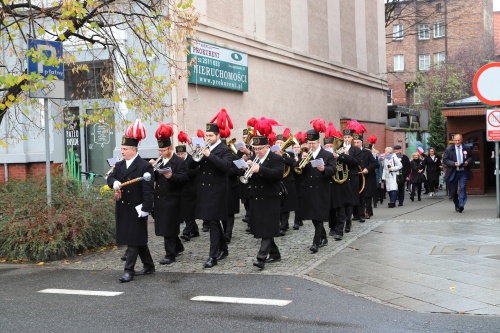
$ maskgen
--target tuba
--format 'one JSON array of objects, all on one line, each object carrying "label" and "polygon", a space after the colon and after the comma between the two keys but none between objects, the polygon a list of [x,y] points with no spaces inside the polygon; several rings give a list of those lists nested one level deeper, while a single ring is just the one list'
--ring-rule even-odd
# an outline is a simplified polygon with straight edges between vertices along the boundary
[{"label": "tuba", "polygon": [[238,151],[235,146],[236,140],[236,138],[234,138],[228,141],[227,142],[227,146],[231,149],[232,153],[236,155],[238,152]]},{"label": "tuba", "polygon": [[254,134],[254,128],[249,126],[248,129],[248,133],[246,138],[244,142],[246,146],[250,145],[251,140],[252,141]]},{"label": "tuba", "polygon": [[[286,149],[294,145],[295,143],[293,134],[290,133],[290,135],[288,139],[284,142],[280,148],[282,155],[289,157],[290,157],[289,153],[286,152]],[[286,165],[285,164],[284,175],[283,173],[283,178],[285,178],[289,175],[291,168],[290,166]]]},{"label": "tuba", "polygon": [[[348,165],[341,163],[337,160],[336,165],[337,163],[336,168],[334,176],[332,176],[333,181],[334,181],[339,184],[343,184],[344,182],[348,180],[348,171],[349,173]],[[334,141],[333,142],[332,149],[337,153],[335,154],[340,154],[345,153],[345,150],[344,143],[343,139],[337,137],[333,137]]]},{"label": "tuba", "polygon": [[314,152],[310,149],[306,148],[302,148],[302,152],[308,152],[308,155],[300,161],[299,165],[298,166],[294,168],[294,172],[298,174],[302,174],[303,170],[303,169],[309,162],[312,157],[313,153]]}]

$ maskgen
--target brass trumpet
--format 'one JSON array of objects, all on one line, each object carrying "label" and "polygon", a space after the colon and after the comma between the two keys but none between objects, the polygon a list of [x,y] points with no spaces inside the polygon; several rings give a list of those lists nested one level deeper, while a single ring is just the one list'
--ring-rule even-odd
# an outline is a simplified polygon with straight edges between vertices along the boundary
[{"label": "brass trumpet", "polygon": [[258,163],[259,163],[259,158],[257,157],[255,157],[251,165],[250,165],[245,172],[245,174],[239,178],[242,183],[247,184],[249,180],[249,179],[252,175],[251,171],[254,166]]},{"label": "brass trumpet", "polygon": [[195,162],[199,162],[203,157],[204,156],[203,153],[206,149],[209,149],[210,145],[210,143],[207,143],[202,149],[198,148],[193,152],[192,157]]},{"label": "brass trumpet", "polygon": [[[290,133],[290,135],[288,139],[284,142],[280,148],[282,155],[289,157],[291,156],[286,152],[286,148],[287,149],[295,144],[295,140],[294,135]],[[286,178],[289,174],[291,170],[291,168],[289,165],[285,165],[284,174],[283,173],[283,178]]]},{"label": "brass trumpet", "polygon": [[308,155],[300,161],[299,165],[298,166],[294,168],[294,172],[298,174],[302,174],[304,168],[310,161],[313,155],[313,151],[312,150],[307,148],[303,148],[302,151],[303,152],[308,152]]},{"label": "brass trumpet", "polygon": [[152,164],[154,171],[157,171],[162,163],[163,157],[160,155],[158,159],[156,159],[153,165]]}]

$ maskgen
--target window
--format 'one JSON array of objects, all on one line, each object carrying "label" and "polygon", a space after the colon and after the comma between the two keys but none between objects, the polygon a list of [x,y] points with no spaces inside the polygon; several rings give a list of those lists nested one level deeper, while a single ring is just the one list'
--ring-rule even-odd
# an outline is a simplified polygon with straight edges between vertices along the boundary
[{"label": "window", "polygon": [[392,89],[388,89],[387,92],[387,103],[388,105],[392,105],[393,102],[392,97]]},{"label": "window", "polygon": [[445,61],[445,53],[443,52],[439,52],[441,53],[435,53],[434,56],[434,66],[438,66],[441,63]]},{"label": "window", "polygon": [[421,90],[417,85],[414,89],[414,104],[422,104],[422,97]]},{"label": "window", "polygon": [[429,70],[430,66],[430,55],[419,55],[419,70]]},{"label": "window", "polygon": [[426,40],[430,39],[430,28],[429,24],[422,24],[418,25],[418,39],[421,40]]},{"label": "window", "polygon": [[436,3],[436,12],[439,12],[437,13],[441,12],[442,5],[440,4],[442,3],[438,3],[437,5]]},{"label": "window", "polygon": [[404,71],[404,55],[395,55],[394,58],[394,71]]},{"label": "window", "polygon": [[438,38],[446,36],[445,35],[445,26],[444,22],[439,22],[441,23],[434,23],[434,38]]},{"label": "window", "polygon": [[[65,100],[96,99],[104,98],[107,93],[108,95],[113,87],[107,86],[105,78],[109,78],[112,73],[112,68],[110,62],[104,61],[96,61],[88,63],[88,71],[82,70],[72,73],[72,66],[65,66]],[[84,63],[79,63],[76,65],[81,65]]]},{"label": "window", "polygon": [[403,39],[403,25],[401,24],[397,24],[393,26],[393,39],[395,40],[399,40]]}]

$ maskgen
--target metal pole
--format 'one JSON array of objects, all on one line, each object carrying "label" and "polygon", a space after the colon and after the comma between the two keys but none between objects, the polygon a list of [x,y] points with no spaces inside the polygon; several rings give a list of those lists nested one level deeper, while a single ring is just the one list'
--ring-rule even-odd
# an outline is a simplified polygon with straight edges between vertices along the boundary
[{"label": "metal pole", "polygon": [[495,167],[496,173],[495,171],[496,179],[496,208],[497,218],[499,218],[500,216],[500,181],[499,160],[499,142],[495,140]]},{"label": "metal pole", "polygon": [[49,210],[50,210],[51,206],[51,184],[50,161],[50,153],[49,130],[49,122],[48,103],[48,99],[44,97],[44,116],[45,134],[46,166],[46,176],[47,198],[47,202]]}]

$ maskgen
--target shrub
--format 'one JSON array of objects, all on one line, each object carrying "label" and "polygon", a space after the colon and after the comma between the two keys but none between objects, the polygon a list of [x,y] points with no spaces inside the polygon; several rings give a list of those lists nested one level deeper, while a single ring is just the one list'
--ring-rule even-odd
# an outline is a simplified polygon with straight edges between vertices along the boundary
[{"label": "shrub", "polygon": [[10,180],[0,186],[0,256],[6,257],[10,260],[44,260],[72,256],[84,251],[113,244],[115,231],[113,196],[99,197],[99,188],[96,192],[83,190],[80,182],[70,179],[65,179],[59,175],[52,175],[52,205],[50,212],[47,205],[46,188],[45,178],[22,180]]}]

